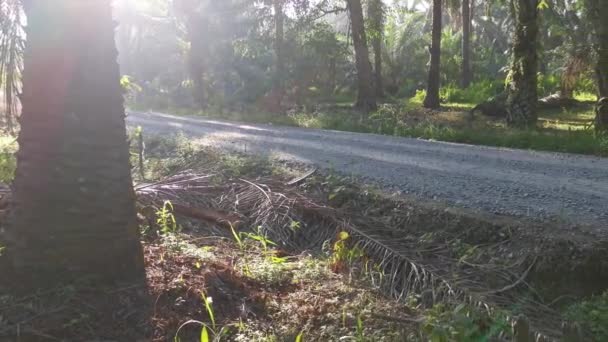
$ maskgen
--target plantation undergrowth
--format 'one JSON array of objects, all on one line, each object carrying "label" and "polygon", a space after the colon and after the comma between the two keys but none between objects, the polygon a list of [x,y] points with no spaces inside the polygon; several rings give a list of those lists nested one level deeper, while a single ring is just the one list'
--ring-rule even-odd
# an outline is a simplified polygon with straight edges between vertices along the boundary
[{"label": "plantation undergrowth", "polygon": [[[369,133],[489,146],[604,156],[608,156],[608,137],[594,132],[592,125],[594,117],[593,104],[589,102],[582,102],[570,108],[548,108],[540,110],[538,124],[535,129],[520,129],[507,127],[503,119],[483,116],[479,114],[472,119],[469,112],[474,106],[488,98],[462,98],[450,94],[448,89],[444,89],[442,97],[447,99],[440,110],[430,110],[421,108],[425,93],[421,91],[411,99],[382,104],[377,111],[366,116],[353,110],[350,105],[328,105],[320,104],[313,108],[296,108],[286,113],[276,114],[265,112],[255,108],[237,112],[209,110],[203,114],[185,110],[168,110],[179,115],[199,114],[208,117],[234,121],[291,126],[352,132]],[[580,98],[586,100],[590,98]]]},{"label": "plantation undergrowth", "polygon": [[[372,187],[358,185],[351,178],[329,172],[305,172],[296,165],[290,168],[272,161],[222,154],[195,146],[181,137],[148,140],[144,173],[134,168],[134,176],[138,178],[138,206],[146,264],[147,285],[101,288],[88,280],[24,296],[6,294],[0,297],[0,337],[12,339],[18,336],[25,340],[66,340],[248,341],[472,341],[512,339],[511,320],[526,315],[535,331],[550,337],[560,337],[562,320],[589,308],[601,313],[605,305],[592,298],[580,304],[578,300],[596,292],[606,284],[598,284],[578,293],[573,282],[591,271],[583,260],[603,257],[587,237],[563,239],[557,236],[545,240],[546,228],[518,224],[489,222],[430,204],[422,204],[379,192]],[[580,322],[590,340],[600,340],[603,316],[594,314]],[[565,268],[572,272],[568,288],[551,287],[550,276],[559,273],[563,278]],[[597,280],[605,270],[601,268],[592,270]]]}]

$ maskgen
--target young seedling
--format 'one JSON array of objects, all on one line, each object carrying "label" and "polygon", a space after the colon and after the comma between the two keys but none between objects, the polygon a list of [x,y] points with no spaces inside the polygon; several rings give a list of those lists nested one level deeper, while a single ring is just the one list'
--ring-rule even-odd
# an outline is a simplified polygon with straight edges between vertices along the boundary
[{"label": "young seedling", "polygon": [[173,214],[173,204],[169,201],[165,201],[162,208],[158,210],[156,214],[157,216],[157,224],[159,224],[161,231],[163,235],[167,235],[173,233],[177,233],[178,229],[175,217]]}]

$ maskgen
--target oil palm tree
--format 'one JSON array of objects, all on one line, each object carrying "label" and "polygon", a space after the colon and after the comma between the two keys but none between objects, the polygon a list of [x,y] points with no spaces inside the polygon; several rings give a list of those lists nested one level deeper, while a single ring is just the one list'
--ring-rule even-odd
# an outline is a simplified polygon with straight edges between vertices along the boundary
[{"label": "oil palm tree", "polygon": [[462,76],[461,83],[463,88],[467,88],[470,84],[472,80],[471,61],[471,28],[472,24],[471,5],[471,0],[461,0],[462,31]]},{"label": "oil palm tree", "polygon": [[440,107],[440,98],[439,94],[440,88],[441,42],[442,28],[442,4],[443,0],[433,0],[432,17],[432,40],[430,48],[429,46],[430,60],[428,74],[427,89],[425,98],[423,104],[425,108],[431,108],[435,109]]},{"label": "oil palm tree", "polygon": [[[9,245],[8,253],[16,272],[26,278],[25,285],[40,286],[58,280],[66,280],[83,275],[99,276],[109,280],[141,279],[144,273],[143,255],[139,238],[130,170],[122,92],[120,85],[110,0],[22,0],[28,23],[23,79],[21,128],[16,176],[13,186],[13,221],[8,230]],[[46,282],[36,284],[41,279]]]},{"label": "oil palm tree", "polygon": [[596,72],[598,88],[598,93],[600,98],[604,97],[608,97],[608,22],[606,19],[608,15],[608,2],[604,0],[586,0],[587,12],[594,26],[595,38],[595,48],[597,56]]},{"label": "oil palm tree", "polygon": [[380,0],[370,0],[368,3],[368,16],[371,39],[371,43],[374,56],[374,82],[376,94],[378,98],[384,98],[384,84],[382,74],[382,59],[383,53],[382,53],[385,19],[385,10],[383,2]]},{"label": "oil palm tree", "polygon": [[371,64],[369,58],[369,50],[368,48],[361,0],[347,0],[347,6],[350,17],[353,42],[355,53],[358,89],[356,107],[364,111],[370,111],[377,109],[376,94],[373,87],[373,80]]},{"label": "oil palm tree", "polygon": [[512,14],[515,20],[515,29],[513,34],[511,64],[510,68],[507,107],[507,123],[512,126],[528,127],[536,125],[537,120],[537,103],[538,99],[537,82],[538,58],[537,54],[538,34],[539,30],[538,23],[539,0],[511,0],[511,6]]},{"label": "oil palm tree", "polygon": [[208,53],[206,41],[210,40],[210,18],[206,15],[211,5],[209,1],[193,0],[173,0],[173,6],[176,13],[183,19],[186,36],[189,43],[188,56],[188,70],[193,83],[192,94],[194,99],[200,110],[205,110],[208,105],[208,88],[205,82],[205,77]]}]

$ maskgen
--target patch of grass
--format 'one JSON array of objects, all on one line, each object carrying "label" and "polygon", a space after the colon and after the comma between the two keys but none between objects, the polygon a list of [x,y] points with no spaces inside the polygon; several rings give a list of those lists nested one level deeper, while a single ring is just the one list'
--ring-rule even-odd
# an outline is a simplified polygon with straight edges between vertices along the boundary
[{"label": "patch of grass", "polygon": [[597,96],[595,93],[589,92],[581,91],[579,92],[575,92],[574,94],[574,98],[579,101],[586,102],[596,102],[598,101]]},{"label": "patch of grass", "polygon": [[557,129],[568,131],[566,130],[574,130],[589,129],[591,124],[595,117],[594,108],[590,105],[582,105],[570,109],[566,108],[546,110],[541,110],[539,114],[539,119],[543,128],[551,128],[552,123]]},{"label": "patch of grass", "polygon": [[426,98],[426,91],[424,90],[417,90],[415,95],[407,101],[410,103],[410,104],[418,106],[422,106],[423,103],[425,98]]},{"label": "patch of grass", "polygon": [[242,263],[237,264],[246,276],[259,282],[267,286],[276,287],[289,284],[292,282],[294,276],[293,272],[294,268],[292,263],[282,262],[274,262],[271,258],[260,257],[262,258],[242,259]]},{"label": "patch of grass", "polygon": [[571,320],[580,324],[584,329],[592,334],[595,341],[608,341],[608,290],[601,295],[573,305],[566,310],[566,317]]},{"label": "patch of grass", "polygon": [[454,341],[486,341],[495,338],[511,336],[512,332],[511,325],[504,314],[496,313],[492,315],[482,309],[463,304],[458,305],[453,308],[440,304],[435,306],[426,313],[426,319],[423,325],[423,331],[429,336],[431,341],[443,342]]},{"label": "patch of grass", "polygon": [[232,176],[237,177],[242,175],[246,172],[251,168],[251,160],[246,159],[241,157],[237,155],[223,155],[221,158],[221,163],[225,168],[228,176]]},{"label": "patch of grass", "polygon": [[511,148],[608,156],[608,137],[596,135],[588,125],[593,118],[593,111],[589,106],[571,110],[545,111],[541,113],[540,127],[536,129],[516,129],[508,128],[502,123],[479,118],[472,125],[466,124],[466,116],[457,111],[467,110],[470,105],[464,104],[448,104],[458,112],[428,113],[411,115],[416,111],[415,107],[418,100],[417,96],[404,105],[412,112],[404,114],[401,109],[390,106],[382,106],[366,120],[357,119],[352,112],[338,111],[330,113],[300,114],[297,122],[306,123],[301,126],[328,129],[420,138],[441,141]]},{"label": "patch of grass", "polygon": [[608,155],[608,137],[597,136],[590,130],[566,131],[555,129],[535,129],[526,130],[514,129],[486,128],[482,130],[439,126],[431,124],[423,124],[413,127],[404,126],[396,128],[396,135],[422,138],[442,141],[512,148],[571,153],[602,155]]},{"label": "patch of grass", "polygon": [[500,81],[485,80],[473,83],[467,88],[463,89],[454,84],[450,84],[441,88],[440,92],[440,96],[443,101],[449,103],[468,104],[472,105],[481,103],[488,100],[490,98],[495,96],[504,91],[504,82]]},{"label": "patch of grass", "polygon": [[16,169],[16,157],[15,155],[18,149],[18,145],[14,137],[6,136],[0,136],[0,182],[5,183],[10,183],[14,178],[15,173]]}]

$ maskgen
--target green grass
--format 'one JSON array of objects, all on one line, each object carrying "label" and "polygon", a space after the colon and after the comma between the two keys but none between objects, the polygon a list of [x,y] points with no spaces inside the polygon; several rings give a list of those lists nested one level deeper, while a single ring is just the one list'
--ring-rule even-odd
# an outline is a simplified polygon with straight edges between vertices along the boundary
[{"label": "green grass", "polygon": [[[508,128],[502,123],[484,121],[483,118],[470,127],[462,122],[465,116],[454,114],[454,122],[434,122],[432,118],[418,123],[411,123],[401,118],[402,114],[382,109],[370,116],[370,120],[358,120],[357,116],[345,111],[336,111],[331,113],[305,114],[298,114],[293,117],[299,127],[303,127],[382,134],[396,136],[420,138],[441,141],[500,147],[608,156],[608,136],[599,136],[588,126],[593,117],[593,112],[590,107],[570,111],[566,110],[546,111],[540,113],[539,129],[516,129]],[[455,111],[465,111],[470,108],[470,104],[447,103],[445,107]],[[405,104],[411,108],[415,108],[416,102]]]},{"label": "green grass", "polygon": [[467,129],[455,129],[448,127],[438,127],[430,125],[420,125],[422,126],[398,128],[397,135],[417,137],[442,141],[512,148],[572,153],[602,155],[608,155],[608,138],[595,137],[593,133],[585,131],[564,131],[544,129],[536,130],[525,130],[488,128],[483,130]]},{"label": "green grass", "polygon": [[579,101],[586,102],[594,102],[594,103],[598,101],[597,95],[595,93],[585,92],[575,92],[574,94],[574,98]]},{"label": "green grass", "polygon": [[580,324],[588,332],[592,335],[595,341],[608,341],[608,290],[601,295],[593,297],[585,301],[580,302],[573,305],[566,310],[566,317],[571,320]]},{"label": "green grass", "polygon": [[0,136],[0,182],[5,183],[9,183],[13,180],[16,168],[16,159],[15,154],[18,148],[15,138],[10,136]]}]

